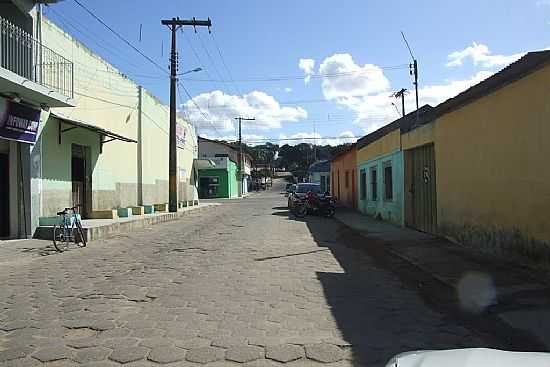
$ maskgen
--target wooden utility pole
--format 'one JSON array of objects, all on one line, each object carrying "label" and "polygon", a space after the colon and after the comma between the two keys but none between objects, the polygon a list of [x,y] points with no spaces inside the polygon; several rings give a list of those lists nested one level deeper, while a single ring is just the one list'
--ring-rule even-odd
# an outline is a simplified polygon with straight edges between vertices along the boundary
[{"label": "wooden utility pole", "polygon": [[402,99],[401,100],[402,108],[402,116],[405,116],[405,96],[407,93],[407,89],[403,88],[402,89],[393,94],[393,97]]},{"label": "wooden utility pole", "polygon": [[243,161],[242,163],[243,157],[242,135],[242,121],[253,121],[256,119],[254,118],[249,118],[237,117],[236,120],[238,120],[239,126],[239,138],[238,136],[239,143],[239,149],[238,166],[239,178],[241,189],[240,188],[241,194],[242,197],[243,187],[242,173],[243,165]]},{"label": "wooden utility pole", "polygon": [[196,29],[197,26],[207,26],[210,31],[211,23],[210,19],[203,21],[194,19],[186,20],[181,20],[178,18],[173,18],[169,20],[161,20],[161,24],[168,26],[171,32],[170,76],[170,117],[169,140],[169,212],[177,212],[178,207],[177,202],[177,159],[176,114],[176,86],[178,81],[177,77],[178,59],[178,55],[176,45],[176,33],[182,26],[192,26]]}]

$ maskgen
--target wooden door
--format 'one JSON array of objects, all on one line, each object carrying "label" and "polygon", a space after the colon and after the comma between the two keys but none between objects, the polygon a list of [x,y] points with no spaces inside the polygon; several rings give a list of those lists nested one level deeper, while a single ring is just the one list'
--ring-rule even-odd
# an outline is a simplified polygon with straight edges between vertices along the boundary
[{"label": "wooden door", "polygon": [[411,196],[410,225],[415,228],[425,232],[433,233],[437,233],[437,214],[436,191],[436,173],[434,145],[429,144],[414,149],[410,151],[408,174],[410,182],[409,191]]}]

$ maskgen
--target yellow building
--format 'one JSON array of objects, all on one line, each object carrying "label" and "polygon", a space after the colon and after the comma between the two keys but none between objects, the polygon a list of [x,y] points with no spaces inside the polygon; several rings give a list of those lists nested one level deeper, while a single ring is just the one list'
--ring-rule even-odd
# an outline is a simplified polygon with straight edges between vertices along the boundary
[{"label": "yellow building", "polygon": [[520,60],[484,81],[436,107],[433,111],[433,121],[427,124],[402,128],[402,146],[405,164],[405,224],[419,229],[448,236],[462,243],[494,253],[515,253],[536,259],[550,252],[550,73],[550,51],[530,52]]}]

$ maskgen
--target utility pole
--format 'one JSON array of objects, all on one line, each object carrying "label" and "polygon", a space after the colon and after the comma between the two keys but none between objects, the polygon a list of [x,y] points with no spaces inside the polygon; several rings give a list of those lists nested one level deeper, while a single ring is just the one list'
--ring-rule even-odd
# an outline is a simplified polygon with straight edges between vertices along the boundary
[{"label": "utility pole", "polygon": [[405,116],[405,96],[407,93],[407,89],[403,88],[402,89],[393,94],[392,96],[396,98],[401,98],[402,110],[402,116]]},{"label": "utility pole", "polygon": [[210,32],[211,23],[210,19],[203,21],[194,19],[186,20],[180,20],[179,17],[166,20],[161,20],[161,24],[168,26],[171,32],[170,76],[170,117],[169,140],[169,212],[177,212],[178,207],[177,202],[177,153],[176,130],[176,86],[178,81],[177,77],[178,57],[176,45],[176,33],[182,26],[193,26],[196,32],[196,26],[207,26]]},{"label": "utility pole", "polygon": [[411,48],[403,32],[401,32],[402,36],[411,56],[413,63],[409,64],[409,68],[410,74],[414,77],[414,81],[413,83],[415,87],[416,97],[416,113],[417,123],[419,120],[419,104],[418,83],[418,63],[412,52]]},{"label": "utility pole", "polygon": [[236,120],[238,120],[239,124],[239,138],[238,136],[239,142],[239,156],[238,161],[239,159],[238,166],[239,178],[241,189],[240,188],[241,194],[242,197],[243,187],[242,172],[243,166],[242,159],[243,161],[243,156],[242,135],[242,121],[253,121],[256,119],[254,118],[249,118],[237,117]]}]

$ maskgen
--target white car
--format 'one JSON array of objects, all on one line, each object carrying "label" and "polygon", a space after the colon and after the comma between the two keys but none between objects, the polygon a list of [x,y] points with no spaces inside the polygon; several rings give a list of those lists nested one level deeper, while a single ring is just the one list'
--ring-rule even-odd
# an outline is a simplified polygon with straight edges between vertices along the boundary
[{"label": "white car", "polygon": [[472,348],[470,349],[442,350],[438,351],[418,351],[402,353],[392,358],[386,365],[386,367],[494,367],[545,367],[550,366],[550,353],[534,352],[513,352],[482,348]]}]

